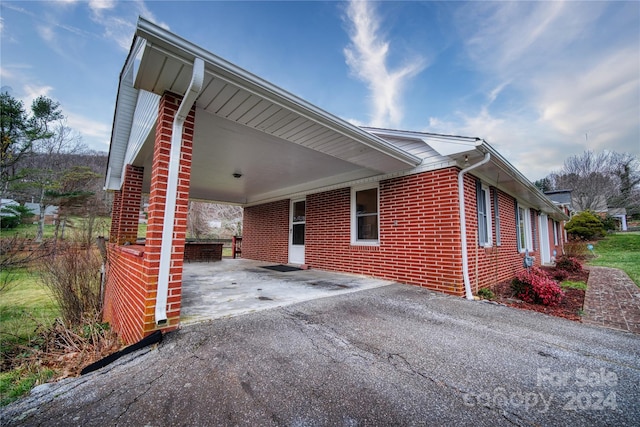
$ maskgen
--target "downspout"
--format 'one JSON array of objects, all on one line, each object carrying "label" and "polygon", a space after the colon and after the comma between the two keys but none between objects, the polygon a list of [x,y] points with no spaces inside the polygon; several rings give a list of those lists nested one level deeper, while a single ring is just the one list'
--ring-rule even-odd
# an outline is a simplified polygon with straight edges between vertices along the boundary
[{"label": "downspout", "polygon": [[466,218],[465,209],[464,186],[464,175],[469,171],[486,163],[490,160],[490,153],[486,152],[483,160],[460,171],[458,175],[459,210],[462,251],[462,257],[463,277],[465,288],[465,296],[469,301],[474,299],[470,284],[468,260]]},{"label": "downspout", "polygon": [[179,178],[180,156],[182,144],[183,125],[197,97],[202,89],[204,77],[204,61],[196,56],[193,66],[192,79],[174,118],[172,129],[171,145],[168,172],[168,177],[162,236],[155,314],[156,324],[164,324],[167,320],[166,308],[168,297],[172,250],[177,192]]}]

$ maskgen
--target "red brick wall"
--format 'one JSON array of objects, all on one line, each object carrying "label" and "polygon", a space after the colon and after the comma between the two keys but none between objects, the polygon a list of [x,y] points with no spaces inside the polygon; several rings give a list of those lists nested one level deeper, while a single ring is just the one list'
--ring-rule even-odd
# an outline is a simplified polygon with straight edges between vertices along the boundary
[{"label": "red brick wall", "polygon": [[289,200],[283,200],[276,202],[245,208],[243,216],[243,231],[242,254],[243,258],[286,264],[288,260]]},{"label": "red brick wall", "polygon": [[[145,246],[119,246],[113,243],[109,248],[109,263],[105,296],[105,306],[104,317],[128,344],[134,342],[157,329],[168,330],[175,329],[179,324],[183,259],[186,229],[195,109],[192,109],[184,125],[182,140],[176,210],[172,243],[167,310],[168,322],[160,327],[156,324],[155,313],[165,204],[172,130],[174,117],[180,102],[180,97],[167,93],[161,98],[155,137],[149,206],[149,216]],[[120,215],[115,222],[117,230],[112,229],[111,236],[128,236],[131,229],[123,219],[130,219],[115,212],[123,212],[128,199],[136,199],[139,212],[141,188],[133,181],[135,174],[127,174],[120,195],[115,195],[120,207],[116,210],[114,205],[114,215]],[[138,211],[135,212],[136,230],[137,230]]]},{"label": "red brick wall", "polygon": [[185,243],[184,260],[188,262],[215,261],[222,259],[223,244],[221,243],[191,242],[193,243]]},{"label": "red brick wall", "polygon": [[141,197],[144,168],[131,165],[125,165],[125,175],[121,192],[121,199],[119,205],[120,210],[118,224],[118,233],[117,240],[111,243],[123,244],[126,243],[132,244],[136,243],[139,221],[139,215],[141,208]]},{"label": "red brick wall", "polygon": [[[306,264],[314,268],[362,274],[422,286],[456,295],[464,295],[457,185],[458,168],[450,168],[396,178],[380,182],[380,246],[351,246],[350,223],[350,188],[339,189],[307,196],[305,258]],[[465,203],[467,226],[467,243],[470,279],[473,291],[512,278],[523,266],[523,254],[518,252],[516,236],[515,199],[492,187],[492,227],[493,247],[486,248],[478,244],[477,231],[476,178],[468,173],[464,178]],[[287,250],[289,219],[289,200],[245,208],[244,232],[245,257],[283,263],[287,261]],[[498,191],[501,245],[496,245],[496,224],[493,203],[493,194]],[[532,210],[531,222],[535,248],[539,248],[539,233],[536,213]],[[540,263],[539,253],[534,250],[530,254]]]},{"label": "red brick wall", "polygon": [[453,294],[461,294],[463,290],[459,252],[460,245],[459,230],[459,217],[457,213],[457,177],[455,169],[445,169],[383,181],[379,185],[380,203],[380,246],[351,245],[350,228],[350,188],[342,189],[307,196],[307,206],[305,260],[310,267],[368,275],[418,285]]},{"label": "red brick wall", "polygon": [[[515,213],[516,205],[515,200],[510,196],[495,188],[491,188],[491,201],[492,235],[493,244],[490,248],[478,245],[477,226],[476,177],[466,173],[464,181],[465,189],[465,212],[467,223],[467,244],[469,275],[471,286],[474,293],[479,289],[512,278],[523,266],[523,255],[519,253],[517,248],[516,219]],[[493,202],[493,193],[498,191],[498,201],[500,221],[500,236],[501,244],[497,246],[495,212]]]},{"label": "red brick wall", "polygon": [[[469,271],[473,291],[479,288],[486,287],[513,278],[519,271],[524,269],[523,263],[524,253],[518,252],[516,230],[516,202],[512,197],[495,188],[491,189],[492,195],[497,190],[499,198],[501,245],[496,245],[496,229],[495,214],[493,204],[491,208],[492,220],[493,246],[489,248],[480,247],[477,243],[477,218],[475,196],[475,182],[476,178],[469,175],[465,177],[465,190],[468,237]],[[528,254],[535,258],[535,265],[541,265],[539,213],[533,209],[529,209],[533,248]],[[562,254],[562,239],[558,240],[558,245],[554,247],[553,234],[553,220],[549,218],[549,235],[550,253],[556,248],[558,255]]]},{"label": "red brick wall", "polygon": [[133,246],[118,246],[110,243],[108,250],[108,261],[107,265],[103,315],[104,321],[109,322],[112,329],[116,331],[121,339],[128,344],[136,342],[143,337],[144,329],[143,320],[148,297],[146,282],[146,276],[143,272],[143,247]]}]

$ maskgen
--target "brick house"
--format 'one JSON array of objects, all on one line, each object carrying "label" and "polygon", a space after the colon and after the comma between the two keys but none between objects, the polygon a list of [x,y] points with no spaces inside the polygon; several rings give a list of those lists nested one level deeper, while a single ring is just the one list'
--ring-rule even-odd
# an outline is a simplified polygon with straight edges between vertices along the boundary
[{"label": "brick house", "polygon": [[[568,217],[483,139],[354,126],[141,18],[129,56],[120,75],[105,188],[114,193],[104,316],[127,342],[133,342],[156,329],[169,330],[179,326],[182,272],[189,198],[238,204],[244,207],[243,258],[369,275],[471,298],[478,289],[509,278],[522,268],[525,253],[532,255],[537,264],[551,262],[553,255],[562,253],[562,224]],[[149,194],[148,221],[144,245],[137,244],[137,227],[142,194]]]}]

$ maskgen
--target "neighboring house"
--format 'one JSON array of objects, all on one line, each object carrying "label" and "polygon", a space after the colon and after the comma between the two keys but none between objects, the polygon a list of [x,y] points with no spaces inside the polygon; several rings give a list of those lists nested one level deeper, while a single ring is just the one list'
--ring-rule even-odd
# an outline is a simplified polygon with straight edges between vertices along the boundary
[{"label": "neighboring house", "polygon": [[[45,220],[45,224],[49,225],[54,224],[58,217],[58,206],[49,205],[45,207],[44,216]],[[28,202],[23,205],[30,210],[34,216],[33,221],[35,222],[39,221],[40,217],[40,207],[39,203],[34,203]]]},{"label": "neighboring house", "polygon": [[617,224],[618,222],[618,227],[620,231],[628,231],[627,221],[626,216],[627,218],[627,212],[625,208],[608,208],[607,214],[612,217],[616,219]]},{"label": "neighboring house", "polygon": [[[537,264],[546,263],[563,250],[562,224],[569,217],[483,139],[354,126],[143,19],[139,20],[135,40],[120,77],[105,188],[114,193],[104,316],[128,343],[134,341],[156,329],[174,329],[180,322],[182,271],[189,198],[244,205],[243,257],[277,263],[299,264],[314,268],[371,275],[470,298],[481,288],[513,277],[523,266],[523,256],[530,254]],[[145,246],[136,245],[141,194],[149,193],[148,222]]]},{"label": "neighboring house", "polygon": [[1,212],[3,208],[7,208],[13,206],[20,206],[20,204],[14,200],[12,199],[0,199],[0,216],[12,216],[13,214],[5,212]]},{"label": "neighboring house", "polygon": [[[625,208],[612,208],[608,206],[605,196],[597,196],[593,198],[594,212],[603,219],[608,215],[615,218],[618,225],[619,230],[624,231],[628,230],[626,217],[628,216]],[[582,205],[572,195],[572,190],[554,190],[543,193],[559,207],[565,211],[571,217],[582,209]]]},{"label": "neighboring house", "polygon": [[545,195],[552,201],[561,209],[565,211],[571,217],[575,212],[573,208],[571,190],[554,190],[544,192]]}]

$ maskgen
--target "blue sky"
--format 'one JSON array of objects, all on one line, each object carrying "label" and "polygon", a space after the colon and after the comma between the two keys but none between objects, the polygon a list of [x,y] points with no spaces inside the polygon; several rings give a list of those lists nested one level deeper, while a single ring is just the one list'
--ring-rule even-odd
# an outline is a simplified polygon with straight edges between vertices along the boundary
[{"label": "blue sky", "polygon": [[37,95],[47,95],[60,103],[69,124],[90,148],[107,152],[119,74],[129,49],[138,15],[142,16],[330,112],[359,125],[483,137],[532,181],[560,168],[567,157],[589,150],[611,150],[640,156],[640,2],[328,2],[108,1],[84,1],[64,0],[49,2],[3,0],[0,4],[0,85],[28,106]]}]

